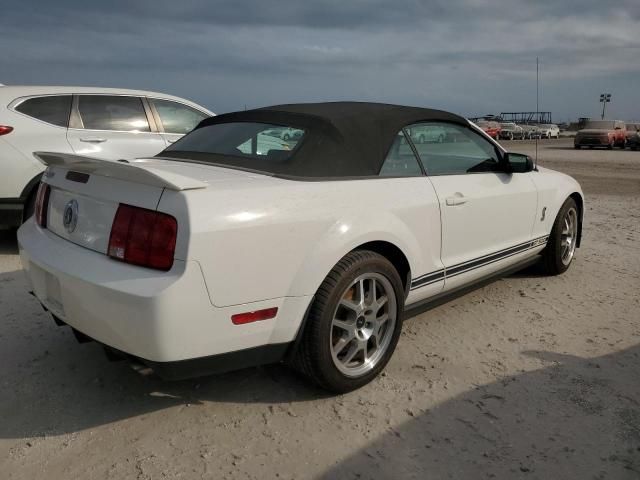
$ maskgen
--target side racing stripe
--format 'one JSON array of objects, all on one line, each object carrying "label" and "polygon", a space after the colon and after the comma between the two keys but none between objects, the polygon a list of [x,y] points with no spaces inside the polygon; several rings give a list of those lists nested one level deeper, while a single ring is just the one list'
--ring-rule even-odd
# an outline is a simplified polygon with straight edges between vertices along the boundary
[{"label": "side racing stripe", "polygon": [[510,257],[517,254],[547,244],[549,236],[547,235],[505,249],[470,260],[436,271],[423,275],[412,280],[410,290],[414,290],[442,280],[448,277],[452,277],[496,262]]}]

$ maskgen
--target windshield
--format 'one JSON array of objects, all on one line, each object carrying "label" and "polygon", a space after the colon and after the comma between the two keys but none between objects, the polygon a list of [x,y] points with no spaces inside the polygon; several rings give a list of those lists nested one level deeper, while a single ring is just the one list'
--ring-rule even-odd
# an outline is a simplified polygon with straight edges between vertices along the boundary
[{"label": "windshield", "polygon": [[223,155],[228,155],[245,158],[259,160],[254,167],[259,170],[262,162],[281,161],[288,159],[295,148],[305,135],[304,130],[289,126],[262,123],[240,122],[233,122],[208,125],[193,131],[167,148],[161,155],[171,156],[171,152]]},{"label": "windshield", "polygon": [[615,121],[588,121],[585,126],[585,129],[614,129],[615,125]]}]

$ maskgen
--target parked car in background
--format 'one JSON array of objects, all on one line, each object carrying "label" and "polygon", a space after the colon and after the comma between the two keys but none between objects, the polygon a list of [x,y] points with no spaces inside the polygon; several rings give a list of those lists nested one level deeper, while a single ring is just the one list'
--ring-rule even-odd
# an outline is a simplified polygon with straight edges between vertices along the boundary
[{"label": "parked car in background", "polygon": [[640,123],[626,123],[626,145],[632,150],[636,150],[640,149]]},{"label": "parked car in background", "polygon": [[285,141],[293,140],[297,141],[301,138],[303,133],[302,130],[288,127],[276,127],[264,132],[264,135],[275,137],[281,139]]},{"label": "parked car in background", "polygon": [[500,134],[501,128],[500,123],[495,121],[479,120],[474,123],[492,138],[496,140],[498,139]]},{"label": "parked car in background", "polygon": [[539,124],[538,127],[540,134],[540,138],[544,138],[549,139],[553,138],[558,139],[560,135],[560,130],[558,126],[554,124]]},{"label": "parked car in background", "polygon": [[499,138],[506,140],[512,140],[516,139],[521,140],[525,138],[525,133],[523,127],[519,126],[512,122],[505,122],[500,124],[501,129],[499,134]]},{"label": "parked car in background", "polygon": [[416,143],[421,143],[419,144],[434,142],[440,143],[444,142],[446,137],[446,133],[445,129],[441,128],[426,128],[422,126],[413,126],[409,132],[412,140]]},{"label": "parked car in background", "polygon": [[85,87],[3,86],[0,90],[0,206],[0,226],[17,226],[33,212],[36,190],[45,165],[33,155],[34,151],[53,151],[91,156],[115,160],[155,155],[190,131],[203,119],[213,115],[208,109],[184,99],[159,93],[131,90]]},{"label": "parked car in background", "polygon": [[[383,104],[337,102],[316,104],[282,105],[225,114],[202,121],[193,131],[155,157],[123,163],[103,161],[64,153],[37,153],[49,166],[39,189],[36,214],[18,230],[19,250],[31,291],[60,324],[70,326],[78,338],[98,340],[114,356],[148,366],[160,376],[177,379],[285,360],[320,386],[334,392],[347,392],[374,380],[390,359],[400,336],[404,318],[482,281],[540,262],[549,275],[561,274],[569,268],[581,238],[584,205],[580,186],[572,177],[535,165],[529,156],[508,152],[464,118],[443,111]],[[295,148],[254,148],[263,133],[276,125],[287,125],[304,132]],[[416,143],[404,132],[419,129],[447,132],[443,143]]]},{"label": "parked car in background", "polygon": [[585,125],[584,128],[578,131],[574,140],[574,146],[577,150],[584,146],[591,148],[598,147],[605,147],[611,149],[615,147],[625,148],[626,144],[626,127],[625,122],[617,120],[588,120]]},{"label": "parked car in background", "polygon": [[521,126],[523,127],[524,135],[526,139],[539,139],[540,137],[540,132],[539,128],[535,125],[530,125],[526,124]]}]

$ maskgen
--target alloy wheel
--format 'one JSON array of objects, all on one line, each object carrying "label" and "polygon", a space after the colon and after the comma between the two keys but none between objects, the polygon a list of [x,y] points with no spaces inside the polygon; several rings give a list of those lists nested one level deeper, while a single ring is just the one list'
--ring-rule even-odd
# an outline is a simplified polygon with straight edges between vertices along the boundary
[{"label": "alloy wheel", "polygon": [[578,221],[577,216],[577,212],[575,208],[570,208],[565,214],[562,225],[561,238],[561,260],[565,266],[570,263],[574,255],[576,246]]},{"label": "alloy wheel", "polygon": [[377,273],[366,273],[357,277],[343,293],[334,314],[331,326],[330,345],[332,359],[337,369],[347,377],[358,377],[373,369],[382,360],[390,345],[396,325],[397,301],[393,287],[386,277]]}]

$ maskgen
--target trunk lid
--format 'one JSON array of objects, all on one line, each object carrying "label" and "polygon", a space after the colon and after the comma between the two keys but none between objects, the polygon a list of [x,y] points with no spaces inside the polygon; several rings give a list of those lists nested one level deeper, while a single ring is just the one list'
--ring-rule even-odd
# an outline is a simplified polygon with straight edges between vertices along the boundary
[{"label": "trunk lid", "polygon": [[[51,187],[47,217],[47,228],[58,236],[83,247],[106,254],[113,220],[120,203],[155,210],[162,194],[164,188],[95,175],[85,176],[78,172],[66,170],[60,167],[50,167],[46,174],[46,181]],[[73,179],[75,178],[86,179],[86,183]]]},{"label": "trunk lid", "polygon": [[[254,177],[269,178],[261,175],[211,166],[155,158],[134,160],[124,163],[60,153],[37,152],[33,154],[49,165],[43,179],[51,187],[47,213],[47,229],[59,236],[78,245],[107,255],[113,221],[120,203],[155,211],[165,190],[180,191],[202,189],[222,183],[226,186],[243,184]],[[182,220],[177,218],[179,225]]]}]

